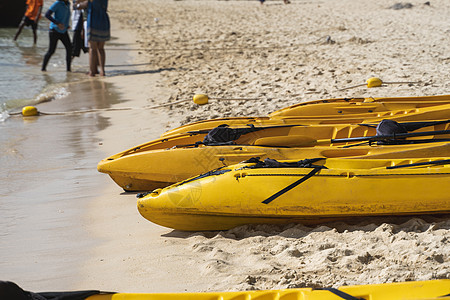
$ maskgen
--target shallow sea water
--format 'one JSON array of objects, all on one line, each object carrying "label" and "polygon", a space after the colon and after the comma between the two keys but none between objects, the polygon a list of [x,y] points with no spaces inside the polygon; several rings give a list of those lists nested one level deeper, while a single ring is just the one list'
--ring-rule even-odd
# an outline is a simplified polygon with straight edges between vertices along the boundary
[{"label": "shallow sea water", "polygon": [[62,97],[67,95],[67,91],[60,84],[80,80],[84,78],[88,55],[84,54],[73,60],[73,72],[69,73],[65,72],[65,49],[59,41],[57,49],[51,58],[46,72],[41,71],[42,60],[47,50],[48,44],[48,22],[41,21],[38,30],[38,40],[36,45],[33,45],[33,40],[31,28],[25,27],[17,41],[13,41],[17,28],[0,28],[0,111],[3,117],[0,121],[4,120],[7,117],[4,112],[27,105],[32,105]]},{"label": "shallow sea water", "polygon": [[[17,282],[39,282],[46,275],[47,280],[53,280],[56,284],[77,273],[77,255],[88,256],[88,250],[93,242],[86,239],[87,229],[79,226],[80,218],[92,200],[102,192],[101,188],[109,179],[96,171],[96,165],[106,154],[100,151],[98,133],[110,125],[110,120],[99,113],[88,113],[57,115],[42,115],[38,117],[24,117],[13,113],[20,112],[22,106],[35,105],[40,112],[65,112],[109,108],[113,105],[126,101],[118,94],[114,85],[101,78],[91,78],[86,75],[88,68],[88,54],[83,54],[74,60],[71,73],[65,71],[65,50],[60,42],[47,68],[47,72],[41,72],[41,64],[48,45],[48,22],[43,21],[39,27],[37,46],[32,46],[32,31],[25,27],[17,42],[12,41],[17,28],[0,28],[0,223],[0,258],[0,273]],[[114,37],[107,44],[107,76],[122,76],[136,73],[132,57],[123,51],[108,51],[126,47]],[[64,235],[65,229],[57,226],[67,227],[74,231],[74,236]],[[8,259],[15,256],[21,257],[20,261]],[[65,246],[55,251],[55,244]],[[82,247],[84,253],[73,253]]]}]

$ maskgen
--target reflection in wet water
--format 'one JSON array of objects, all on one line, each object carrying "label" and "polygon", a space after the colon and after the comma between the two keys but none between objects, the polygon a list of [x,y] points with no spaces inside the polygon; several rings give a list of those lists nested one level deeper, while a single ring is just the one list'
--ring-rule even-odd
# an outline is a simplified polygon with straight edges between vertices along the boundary
[{"label": "reflection in wet water", "polygon": [[[97,174],[96,165],[105,155],[99,149],[98,131],[109,126],[110,120],[99,113],[85,113],[82,114],[54,115],[22,118],[18,116],[11,117],[6,121],[0,123],[0,187],[0,210],[2,214],[0,221],[0,234],[1,238],[0,257],[8,257],[25,249],[22,262],[0,261],[0,269],[11,277],[20,274],[20,279],[25,280],[39,276],[37,270],[44,270],[55,261],[52,242],[56,242],[60,245],[66,245],[69,253],[71,248],[89,249],[91,240],[76,237],[86,235],[85,228],[77,227],[80,217],[90,203],[102,192],[100,187],[106,178]],[[40,110],[61,111],[80,110],[84,108],[106,108],[121,101],[112,85],[101,80],[92,80],[66,86],[69,96],[39,105]],[[65,268],[58,273],[59,277],[76,272],[77,264],[72,269],[67,267],[70,263],[70,258],[64,257]],[[65,229],[59,226],[70,226],[71,237],[64,235]],[[34,261],[32,253],[39,253],[40,261]]]},{"label": "reflection in wet water", "polygon": [[[0,256],[7,259],[0,260],[0,272],[9,275],[9,279],[20,278],[23,282],[40,281],[44,276],[55,276],[54,280],[64,280],[68,273],[74,279],[80,259],[71,257],[76,248],[77,256],[87,257],[92,239],[85,239],[88,229],[79,224],[86,224],[79,218],[86,218],[87,207],[96,199],[109,179],[96,171],[97,163],[106,156],[101,150],[98,132],[111,125],[108,117],[98,112],[75,114],[45,115],[24,118],[14,115],[0,122],[0,235],[1,239]],[[47,30],[39,31],[38,46],[32,47],[27,45],[27,31],[23,32],[17,45],[12,42],[15,28],[0,31],[0,109],[19,109],[24,105],[35,104],[41,112],[65,112],[109,108],[115,104],[122,102],[113,85],[100,78],[90,78],[85,74],[88,64],[77,58],[72,73],[65,72],[64,51],[57,50],[51,61],[54,65],[43,74],[40,70],[41,60],[47,48]],[[117,67],[107,67],[107,76],[120,76],[154,71],[136,71],[128,54],[116,51],[107,57],[107,62]],[[45,273],[49,269],[55,270],[51,274]],[[58,245],[56,254],[54,244]],[[1,103],[9,103],[2,107]]]}]

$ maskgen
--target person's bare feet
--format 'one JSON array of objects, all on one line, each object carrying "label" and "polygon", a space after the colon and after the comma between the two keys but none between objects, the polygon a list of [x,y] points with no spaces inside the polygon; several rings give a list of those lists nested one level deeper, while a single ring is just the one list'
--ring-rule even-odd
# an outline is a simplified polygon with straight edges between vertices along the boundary
[{"label": "person's bare feet", "polygon": [[[100,73],[98,71],[95,71],[94,73],[90,71],[86,74],[92,77],[94,77],[98,74]],[[103,76],[105,75],[100,75]]]}]

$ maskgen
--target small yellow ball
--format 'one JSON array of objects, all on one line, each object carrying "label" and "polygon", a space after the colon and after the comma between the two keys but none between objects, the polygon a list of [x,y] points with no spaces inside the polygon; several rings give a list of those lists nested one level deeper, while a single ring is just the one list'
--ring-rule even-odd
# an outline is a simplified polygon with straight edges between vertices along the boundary
[{"label": "small yellow ball", "polygon": [[193,102],[199,105],[202,105],[207,104],[209,99],[207,95],[203,94],[196,94],[198,95],[194,95],[193,100]]},{"label": "small yellow ball", "polygon": [[376,87],[380,87],[382,84],[383,83],[381,79],[380,78],[372,77],[368,79],[367,78],[366,84],[367,82],[367,87],[369,88]]},{"label": "small yellow ball", "polygon": [[22,111],[22,115],[25,116],[36,116],[38,115],[38,111],[36,107],[32,106],[27,106],[23,107]]}]

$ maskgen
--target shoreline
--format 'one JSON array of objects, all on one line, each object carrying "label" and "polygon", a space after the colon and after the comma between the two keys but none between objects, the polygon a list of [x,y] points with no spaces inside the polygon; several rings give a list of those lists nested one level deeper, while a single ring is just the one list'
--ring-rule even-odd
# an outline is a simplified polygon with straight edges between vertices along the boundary
[{"label": "shoreline", "polygon": [[[131,209],[136,206],[136,201],[128,202],[129,206],[124,204],[127,199],[120,198],[121,190],[114,185],[107,175],[97,172],[96,165],[103,158],[114,153],[156,137],[163,132],[167,122],[157,122],[153,120],[168,120],[163,113],[140,108],[149,104],[148,98],[161,99],[165,95],[164,86],[158,83],[159,75],[151,70],[144,69],[137,64],[138,60],[129,52],[107,50],[107,76],[82,79],[59,84],[67,90],[66,96],[36,105],[40,112],[52,112],[89,111],[93,106],[106,111],[88,112],[79,114],[43,115],[36,117],[10,116],[2,125],[5,134],[11,132],[9,141],[2,145],[3,152],[13,160],[7,160],[9,169],[4,170],[2,186],[9,187],[2,194],[0,204],[4,213],[2,236],[0,272],[27,290],[34,291],[45,291],[86,289],[88,285],[95,289],[100,289],[98,282],[84,282],[87,276],[100,273],[95,270],[86,275],[83,264],[88,264],[93,253],[112,237],[103,235],[94,229],[104,211],[100,204],[109,207],[110,197],[114,198],[118,204],[112,214],[123,211],[124,206]],[[114,23],[114,38],[109,47],[132,45],[133,35]],[[125,107],[137,107],[131,111],[108,111],[108,107]],[[142,83],[136,90],[136,82]],[[107,227],[114,223],[108,220]],[[135,195],[127,195],[129,199]]]},{"label": "shoreline", "polygon": [[[200,284],[192,275],[192,268],[180,269],[185,263],[182,253],[187,245],[187,241],[171,237],[172,230],[149,222],[142,217],[137,210],[137,203],[136,193],[126,193],[111,180],[107,174],[98,173],[105,182],[102,194],[89,204],[85,218],[89,226],[88,231],[99,243],[91,249],[91,257],[83,263],[82,279],[79,286],[84,289],[88,288],[104,290],[143,292],[179,292],[196,291],[208,288],[208,283]],[[156,138],[165,131],[179,125],[178,121],[170,118],[167,114],[167,110],[143,110],[101,112],[104,117],[113,119],[112,124],[105,130],[98,133],[102,151],[108,156]],[[136,75],[121,76],[105,78],[104,80],[114,84],[123,99],[134,99],[128,105],[144,107],[149,98],[154,105],[163,104],[165,100],[170,101],[171,93],[161,82],[161,76],[157,73],[138,71]],[[135,58],[137,65],[144,63],[140,57]],[[185,237],[192,233],[181,233],[179,237]],[[157,262],[157,270],[153,271],[153,262]],[[97,278],[97,273],[102,274],[102,281]],[[146,284],[135,282],[139,278]],[[105,220],[98,220],[100,214]]]}]

